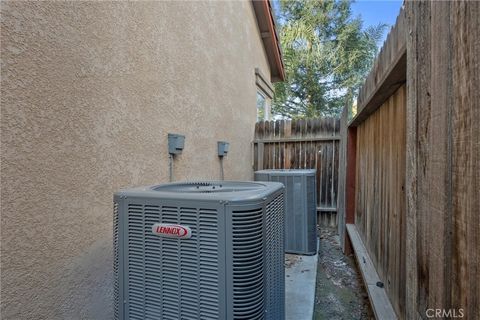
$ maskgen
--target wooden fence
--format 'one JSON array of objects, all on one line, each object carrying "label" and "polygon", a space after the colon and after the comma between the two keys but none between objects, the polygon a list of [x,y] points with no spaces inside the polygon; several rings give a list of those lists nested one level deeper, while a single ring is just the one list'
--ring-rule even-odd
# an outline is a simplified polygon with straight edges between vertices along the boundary
[{"label": "wooden fence", "polygon": [[357,103],[358,113],[348,124],[341,134],[341,147],[345,156],[345,164],[340,164],[339,199],[338,219],[342,224],[338,228],[345,251],[354,250],[376,317],[380,319],[414,319],[431,317],[434,310],[443,310],[442,318],[480,319],[480,181],[480,93],[478,89],[480,64],[480,2],[465,2],[407,1],[387,39],[360,93]]},{"label": "wooden fence", "polygon": [[391,299],[393,307],[398,315],[403,315],[405,300],[405,270],[402,266],[405,262],[405,222],[406,218],[405,201],[405,166],[406,162],[405,143],[405,110],[406,106],[405,93],[405,86],[402,86],[376,111],[357,127],[356,174],[355,224],[362,238],[375,267],[380,279],[385,279],[384,286]]},{"label": "wooden fence", "polygon": [[[348,233],[360,265],[375,314],[379,319],[405,318],[406,278],[405,266],[406,256],[406,214],[405,177],[406,155],[406,37],[405,16],[402,10],[360,92],[357,102],[357,113],[344,131],[342,145],[346,145],[347,166],[342,168],[345,172],[345,189],[338,192],[344,194],[345,210],[339,213],[339,220],[346,222]],[[345,249],[350,245],[343,234],[339,237]],[[380,289],[376,282],[380,282],[384,285]],[[344,226],[339,226],[340,233],[344,231]]]},{"label": "wooden fence", "polygon": [[417,36],[409,37],[407,51],[407,111],[407,269],[407,317],[411,318],[431,307],[438,307],[455,310],[457,316],[462,308],[465,319],[480,319],[480,117],[480,1],[413,2],[406,5],[410,33]]},{"label": "wooden fence", "polygon": [[340,128],[340,119],[326,118],[312,119],[265,121],[256,123],[253,145],[254,149],[254,170],[271,169],[317,169],[316,181],[317,185],[317,211],[319,215],[319,223],[323,225],[336,226],[338,176]]}]

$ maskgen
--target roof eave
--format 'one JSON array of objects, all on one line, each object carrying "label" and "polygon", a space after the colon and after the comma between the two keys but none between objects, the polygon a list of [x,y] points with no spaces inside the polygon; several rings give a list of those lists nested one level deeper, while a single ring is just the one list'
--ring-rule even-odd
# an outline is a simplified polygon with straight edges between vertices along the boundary
[{"label": "roof eave", "polygon": [[279,38],[276,30],[275,21],[272,8],[269,0],[252,0],[253,5],[260,33],[270,67],[271,71],[271,82],[285,81],[285,74]]}]

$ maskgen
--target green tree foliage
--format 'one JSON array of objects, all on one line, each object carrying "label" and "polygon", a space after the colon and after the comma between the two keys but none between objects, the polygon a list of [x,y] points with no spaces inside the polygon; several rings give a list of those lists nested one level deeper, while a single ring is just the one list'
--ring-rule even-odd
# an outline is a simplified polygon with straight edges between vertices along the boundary
[{"label": "green tree foliage", "polygon": [[275,97],[273,103],[273,113],[291,118],[330,116],[339,114],[348,96],[351,98],[357,94],[360,86],[371,67],[378,49],[377,44],[385,31],[386,25],[382,24],[364,29],[360,17],[352,17],[351,1],[347,0],[338,1],[328,0],[306,0],[302,1],[280,0],[280,37],[284,59],[286,76],[286,81],[275,84]]}]

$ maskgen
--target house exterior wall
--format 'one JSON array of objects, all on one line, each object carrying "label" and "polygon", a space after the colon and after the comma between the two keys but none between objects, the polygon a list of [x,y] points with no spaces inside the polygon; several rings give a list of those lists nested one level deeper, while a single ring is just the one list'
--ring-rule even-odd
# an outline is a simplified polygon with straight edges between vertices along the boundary
[{"label": "house exterior wall", "polygon": [[256,117],[256,100],[255,67],[270,77],[270,71],[250,2],[144,2],[132,3],[92,2],[1,2],[1,184],[1,309],[2,319],[110,319],[112,315],[112,193],[122,187],[168,182],[167,132],[186,135],[185,150],[174,161],[174,179],[219,179],[220,165],[216,154],[217,140],[230,141],[230,150],[224,162],[226,179],[253,179],[251,145]]}]

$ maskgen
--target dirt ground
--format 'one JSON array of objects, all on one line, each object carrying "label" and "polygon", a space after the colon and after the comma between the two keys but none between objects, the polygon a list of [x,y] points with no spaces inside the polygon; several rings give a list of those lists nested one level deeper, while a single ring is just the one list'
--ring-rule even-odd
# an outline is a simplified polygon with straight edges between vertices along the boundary
[{"label": "dirt ground", "polygon": [[358,270],[353,256],[344,256],[340,248],[338,236],[335,229],[322,227],[319,230],[320,242],[315,303],[315,319],[343,319],[347,320],[352,319],[372,319],[374,318],[362,280]]}]

